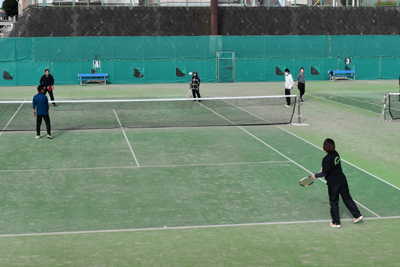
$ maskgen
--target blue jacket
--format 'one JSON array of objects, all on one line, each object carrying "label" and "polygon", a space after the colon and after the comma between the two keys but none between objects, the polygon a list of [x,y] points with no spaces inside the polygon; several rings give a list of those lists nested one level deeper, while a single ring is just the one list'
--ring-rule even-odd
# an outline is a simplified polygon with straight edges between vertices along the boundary
[{"label": "blue jacket", "polygon": [[36,107],[36,115],[42,116],[43,115],[47,115],[49,110],[48,99],[46,95],[44,94],[39,94],[41,93],[37,94],[33,97],[33,103],[32,101],[33,107],[34,110]]}]

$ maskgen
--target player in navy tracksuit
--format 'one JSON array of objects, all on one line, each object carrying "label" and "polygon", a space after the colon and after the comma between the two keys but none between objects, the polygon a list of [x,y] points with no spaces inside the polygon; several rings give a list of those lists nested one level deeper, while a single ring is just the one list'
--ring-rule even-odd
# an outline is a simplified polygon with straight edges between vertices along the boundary
[{"label": "player in navy tracksuit", "polygon": [[192,91],[193,98],[196,98],[196,94],[198,98],[201,98],[199,90],[200,84],[200,79],[198,75],[197,71],[194,71],[190,83],[190,88]]},{"label": "player in navy tracksuit", "polygon": [[340,228],[339,203],[339,194],[341,195],[344,203],[354,218],[354,223],[360,222],[363,218],[351,196],[349,192],[349,189],[346,177],[342,171],[340,155],[338,153],[335,149],[335,144],[333,140],[328,137],[324,142],[323,147],[324,151],[328,153],[323,159],[322,163],[322,167],[319,173],[313,174],[312,177],[313,179],[325,176],[327,182],[329,198],[331,207],[330,211],[332,219],[332,223],[329,225],[336,228]]},{"label": "player in navy tracksuit", "polygon": [[36,116],[36,134],[37,132],[36,138],[39,139],[40,137],[40,129],[42,121],[43,118],[46,124],[47,134],[48,139],[52,139],[51,131],[51,127],[49,113],[49,108],[48,99],[46,95],[45,96],[45,91],[44,86],[40,85],[37,87],[38,93],[33,98],[32,105],[33,103],[33,114],[35,118]]}]

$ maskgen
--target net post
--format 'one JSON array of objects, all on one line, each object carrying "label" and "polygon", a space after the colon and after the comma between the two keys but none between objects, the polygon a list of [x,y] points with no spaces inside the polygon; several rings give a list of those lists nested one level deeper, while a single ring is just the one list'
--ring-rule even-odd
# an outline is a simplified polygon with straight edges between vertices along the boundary
[{"label": "net post", "polygon": [[297,96],[297,97],[296,101],[297,99],[298,114],[297,113],[298,117],[298,123],[301,124],[302,122],[301,106],[301,100],[300,96]]},{"label": "net post", "polygon": [[302,117],[301,106],[302,104],[300,96],[298,96],[300,95],[296,96],[297,109],[297,116],[298,120],[297,121],[299,122],[295,123],[293,123],[290,125],[297,126],[309,126],[309,124],[302,123]]},{"label": "net post", "polygon": [[389,94],[385,93],[382,101],[382,111],[381,115],[380,122],[389,122],[386,119],[386,113],[387,99],[388,95]]}]

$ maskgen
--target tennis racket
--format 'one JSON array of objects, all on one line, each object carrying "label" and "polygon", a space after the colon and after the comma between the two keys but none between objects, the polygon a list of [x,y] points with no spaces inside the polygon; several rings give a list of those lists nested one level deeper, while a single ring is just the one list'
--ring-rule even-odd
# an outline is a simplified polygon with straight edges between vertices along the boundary
[{"label": "tennis racket", "polygon": [[48,91],[52,91],[53,90],[53,86],[48,86],[47,89]]},{"label": "tennis racket", "polygon": [[302,178],[299,182],[300,185],[304,187],[310,186],[310,185],[314,183],[314,179],[311,178],[311,176],[307,176],[307,177]]},{"label": "tennis racket", "polygon": [[187,98],[191,98],[192,97],[192,93],[190,88],[189,91],[187,94]]}]

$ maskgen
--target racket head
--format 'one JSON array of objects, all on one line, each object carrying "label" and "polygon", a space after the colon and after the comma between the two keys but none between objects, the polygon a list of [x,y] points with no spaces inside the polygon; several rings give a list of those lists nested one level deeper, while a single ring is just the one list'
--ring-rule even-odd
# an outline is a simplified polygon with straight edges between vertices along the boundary
[{"label": "racket head", "polygon": [[192,93],[190,89],[189,92],[187,94],[187,98],[191,98],[192,97]]},{"label": "racket head", "polygon": [[304,187],[307,187],[313,184],[314,183],[314,179],[311,178],[311,176],[307,176],[307,177],[302,178],[299,182],[300,185]]}]

